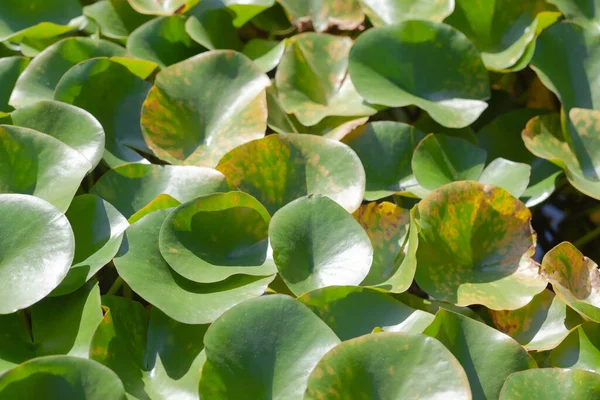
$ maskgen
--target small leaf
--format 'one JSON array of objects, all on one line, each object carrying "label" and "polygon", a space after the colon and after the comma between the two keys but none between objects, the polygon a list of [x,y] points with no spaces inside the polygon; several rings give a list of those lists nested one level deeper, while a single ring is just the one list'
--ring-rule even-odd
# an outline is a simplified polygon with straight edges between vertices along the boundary
[{"label": "small leaf", "polygon": [[479,178],[479,182],[492,185],[497,186],[506,190],[515,197],[520,197],[525,191],[528,185],[531,172],[531,168],[528,164],[514,162],[503,158],[497,158],[487,165]]},{"label": "small leaf", "polygon": [[13,108],[9,106],[9,99],[19,76],[29,63],[30,60],[24,57],[13,56],[15,57],[8,57],[0,58],[0,112],[8,112]]},{"label": "small leaf", "polygon": [[187,11],[196,4],[200,0],[127,0],[133,9],[142,14],[157,15],[165,15],[180,14]]},{"label": "small leaf", "polygon": [[556,5],[557,7],[568,19],[597,34],[600,33],[600,2],[597,0],[549,0],[549,2]]},{"label": "small leaf", "polygon": [[363,10],[371,22],[374,26],[389,25],[395,24],[407,20],[426,20],[436,22],[441,22],[453,12],[454,8],[454,0],[422,0],[418,1],[406,0],[359,0]]},{"label": "small leaf", "polygon": [[286,47],[287,41],[285,40],[280,41],[266,40],[255,38],[249,41],[244,47],[242,52],[248,57],[254,61],[262,71],[266,73],[278,66]]},{"label": "small leaf", "polygon": [[151,19],[149,16],[137,13],[130,5],[127,0],[102,0],[83,8],[83,14],[96,22],[99,27],[102,34],[108,38],[119,39],[125,39],[138,27]]},{"label": "small leaf", "polygon": [[310,21],[317,32],[322,32],[333,28],[341,30],[354,30],[364,21],[364,15],[357,0],[279,0],[279,3],[283,6],[287,13],[291,22],[300,28],[304,27]]}]

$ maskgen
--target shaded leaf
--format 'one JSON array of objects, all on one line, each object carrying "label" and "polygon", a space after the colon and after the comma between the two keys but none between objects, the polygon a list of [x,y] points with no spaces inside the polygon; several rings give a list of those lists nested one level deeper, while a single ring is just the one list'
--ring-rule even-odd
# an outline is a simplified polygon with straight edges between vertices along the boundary
[{"label": "shaded leaf", "polygon": [[8,103],[16,82],[19,76],[28,64],[30,60],[24,57],[15,56],[11,57],[0,58],[0,112],[8,112],[13,109],[11,108]]},{"label": "shaded leaf", "polygon": [[284,53],[287,44],[287,40],[277,41],[255,38],[247,42],[242,51],[244,54],[255,62],[263,72],[268,72],[277,67]]},{"label": "shaded leaf", "polygon": [[151,19],[149,16],[137,13],[131,6],[127,0],[102,0],[83,8],[83,14],[95,21],[99,27],[102,34],[107,37],[115,39],[125,39],[138,27]]},{"label": "shaded leaf", "polygon": [[497,186],[506,190],[515,197],[520,197],[525,191],[529,183],[531,171],[531,167],[527,164],[514,162],[503,158],[497,158],[487,165],[479,178],[479,182],[492,185]]},{"label": "shaded leaf", "polygon": [[550,3],[555,4],[560,11],[569,19],[577,23],[583,27],[595,33],[600,33],[600,2],[597,0],[549,0]]},{"label": "shaded leaf", "polygon": [[549,359],[550,365],[561,368],[570,368],[586,370],[598,373],[600,372],[600,325],[591,322],[587,322],[573,330],[550,354]]}]

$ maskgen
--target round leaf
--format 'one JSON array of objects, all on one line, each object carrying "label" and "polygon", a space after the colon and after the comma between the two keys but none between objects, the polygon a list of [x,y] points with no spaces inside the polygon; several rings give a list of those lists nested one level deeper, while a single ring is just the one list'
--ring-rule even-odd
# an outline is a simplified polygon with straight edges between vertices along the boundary
[{"label": "round leaf", "polygon": [[125,56],[126,52],[124,48],[104,40],[96,40],[89,38],[75,37],[62,40],[50,46],[43,51],[31,62],[18,79],[10,99],[9,104],[16,108],[20,108],[34,103],[41,100],[52,100],[55,87],[63,75],[72,67],[82,61],[95,57]]},{"label": "round leaf", "polygon": [[343,138],[343,142],[350,146],[357,154],[365,168],[366,178],[366,189],[364,197],[368,201],[377,200],[397,192],[407,191],[414,183],[411,165],[411,157],[418,143],[425,137],[424,133],[407,124],[389,121],[378,121],[369,123],[355,130]]},{"label": "round leaf", "polygon": [[235,148],[223,157],[216,168],[225,175],[230,185],[250,194],[262,203],[271,215],[290,201],[309,194],[322,194],[334,200],[348,211],[353,213],[359,206],[363,197],[365,185],[364,170],[357,155],[347,146],[338,142],[311,135],[279,134],[266,137]]},{"label": "round leaf", "polygon": [[254,139],[264,136],[267,116],[265,89],[269,84],[268,77],[246,57],[241,54],[230,51],[214,51],[202,54],[164,69],[158,76],[143,106],[141,123],[145,139],[157,156],[173,164],[180,164],[214,166],[223,155],[233,148]]},{"label": "round leaf", "polygon": [[537,368],[537,364],[522,346],[511,338],[482,323],[457,313],[441,309],[437,313],[433,322],[423,333],[427,335],[436,338],[449,349],[462,365],[468,376],[473,397],[479,399],[497,399],[506,378],[512,373],[532,368]]},{"label": "round leaf", "polygon": [[370,333],[376,328],[380,328],[384,331],[395,332],[421,333],[434,319],[432,314],[409,307],[387,295],[377,290],[365,288],[346,286],[333,286],[312,291],[301,296],[298,300],[307,306],[333,330],[340,339],[344,341]]},{"label": "round leaf", "polygon": [[166,166],[138,164],[126,164],[109,171],[96,182],[91,192],[110,202],[122,214],[128,218],[141,209],[161,194],[166,194],[181,202],[186,202],[209,193],[228,191],[224,176],[219,172],[205,167],[185,166]]},{"label": "round leaf", "polygon": [[539,274],[538,267],[531,258],[535,249],[535,237],[530,224],[531,213],[524,205],[503,189],[470,181],[462,181],[446,185],[431,193],[416,206],[416,222],[420,228],[417,255],[417,269],[415,278],[420,287],[434,298],[462,306],[480,303],[493,310],[521,308],[545,288],[546,282]]},{"label": "round leaf", "polygon": [[[401,107],[414,104],[428,112],[434,120],[447,127],[460,128],[469,125],[477,119],[488,105],[483,101],[490,97],[488,74],[478,52],[472,43],[459,31],[447,25],[431,22],[410,20],[396,25],[370,29],[357,39],[350,53],[349,60],[349,72],[356,89],[368,102],[394,107]],[[443,65],[443,72],[439,69]]]},{"label": "round leaf", "polygon": [[295,200],[275,213],[269,227],[269,234],[273,251],[273,257],[282,278],[293,293],[299,295],[318,288],[337,285],[358,285],[365,279],[371,266],[373,258],[373,249],[365,232],[346,210],[327,197],[319,195],[313,195]]},{"label": "round leaf", "polygon": [[177,273],[190,280],[207,283],[220,281],[237,274],[266,276],[277,272],[269,251],[268,229],[270,217],[266,209],[250,195],[240,192],[228,193],[216,193],[195,199],[176,208],[167,218],[162,225],[159,237],[159,245],[162,256]]},{"label": "round leaf", "polygon": [[381,400],[391,400],[409,397],[423,399],[445,399],[468,400],[472,398],[466,374],[452,354],[437,340],[418,334],[394,333],[376,333],[343,342],[328,353],[321,360],[310,375],[305,400],[317,400],[333,394],[340,398],[357,399],[374,397]]},{"label": "round leaf", "polygon": [[499,400],[516,400],[526,398],[532,400],[565,399],[590,400],[597,399],[600,394],[600,375],[587,371],[568,369],[545,368],[518,372],[512,375],[507,379],[500,395]]},{"label": "round leaf", "polygon": [[208,330],[204,340],[207,360],[203,368],[200,383],[200,398],[241,400],[248,399],[268,398],[276,400],[302,400],[310,372],[325,353],[338,344],[339,340],[329,327],[301,303],[287,296],[281,295],[271,295],[247,301],[231,309],[214,322]]},{"label": "round leaf", "polygon": [[555,367],[570,368],[580,369],[600,373],[600,325],[592,322],[588,322],[575,329],[551,352],[548,360],[550,364]]},{"label": "round leaf", "polygon": [[205,324],[213,321],[229,308],[247,299],[262,295],[273,277],[258,277],[243,275],[233,276],[222,282],[205,284],[188,280],[175,273],[161,256],[158,243],[160,227],[168,214],[169,210],[160,210],[147,215],[134,224],[127,230],[127,234],[119,255],[113,260],[120,277],[141,297],[158,308],[174,320],[189,324]]},{"label": "round leaf", "polygon": [[445,18],[451,14],[454,9],[454,0],[422,0],[418,1],[406,0],[359,0],[363,10],[373,25],[376,26],[396,24],[405,20],[427,20],[435,22],[442,22]]}]

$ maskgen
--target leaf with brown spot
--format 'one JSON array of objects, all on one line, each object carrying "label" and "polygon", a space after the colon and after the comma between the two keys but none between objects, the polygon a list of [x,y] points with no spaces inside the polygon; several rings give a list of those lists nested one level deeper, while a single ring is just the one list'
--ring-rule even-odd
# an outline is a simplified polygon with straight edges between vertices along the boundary
[{"label": "leaf with brown spot", "polygon": [[357,0],[279,0],[279,2],[285,9],[291,22],[301,30],[307,30],[306,25],[311,23],[314,28],[317,32],[322,32],[333,28],[341,30],[353,30],[360,26],[364,19],[364,14]]},{"label": "leaf with brown spot", "polygon": [[533,400],[561,400],[565,399],[582,400],[597,400],[600,395],[600,375],[592,372],[573,369],[544,368],[518,372],[508,377],[504,385],[500,394],[499,400],[520,400],[524,399]]}]

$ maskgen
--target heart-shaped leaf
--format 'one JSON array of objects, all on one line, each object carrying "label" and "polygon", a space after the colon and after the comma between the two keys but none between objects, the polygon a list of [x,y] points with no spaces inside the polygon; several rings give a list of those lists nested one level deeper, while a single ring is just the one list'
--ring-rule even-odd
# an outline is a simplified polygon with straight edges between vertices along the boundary
[{"label": "heart-shaped leaf", "polygon": [[159,248],[159,230],[170,210],[160,210],[147,215],[132,225],[128,230],[119,255],[114,260],[119,276],[141,297],[158,308],[174,320],[189,324],[205,324],[213,321],[229,308],[247,299],[262,295],[269,283],[273,280],[273,276],[259,277],[244,275],[233,276],[221,282],[204,284],[185,279],[172,270],[161,255]]},{"label": "heart-shaped leaf", "polygon": [[293,113],[303,125],[310,126],[317,124],[324,118],[328,116],[368,116],[376,113],[376,108],[366,104],[363,98],[357,93],[347,72],[348,62],[348,54],[352,45],[352,39],[345,37],[338,37],[326,34],[306,33],[295,36],[290,40],[276,73],[275,79],[280,100],[286,113]]},{"label": "heart-shaped leaf", "polygon": [[127,218],[143,208],[161,194],[166,194],[181,202],[186,202],[207,194],[227,191],[227,184],[223,175],[219,172],[210,168],[190,166],[167,166],[136,164],[126,164],[109,171],[97,181],[91,191],[109,202]]},{"label": "heart-shaped leaf", "polygon": [[520,343],[528,350],[534,350],[541,351],[553,349],[568,335],[571,330],[582,322],[582,318],[551,291],[547,289],[534,297],[532,301],[522,308],[514,310],[489,310],[490,315],[497,329],[512,337]]},{"label": "heart-shaped leaf", "polygon": [[340,342],[330,328],[306,307],[294,299],[283,295],[272,295],[245,301],[223,314],[208,330],[204,339],[206,356],[206,362],[203,368],[200,383],[200,398],[216,399],[249,399],[268,398],[276,400],[299,400],[303,398],[309,374],[324,354]]},{"label": "heart-shaped leaf", "polygon": [[126,56],[126,50],[120,46],[107,41],[81,37],[75,37],[62,40],[48,47],[36,57],[23,72],[17,81],[9,102],[12,107],[19,108],[26,106],[41,100],[52,100],[57,83],[69,69],[82,61],[95,57]]},{"label": "heart-shaped leaf", "polygon": [[600,325],[590,322],[588,322],[575,329],[551,352],[548,360],[550,364],[555,367],[580,369],[600,373]]},{"label": "heart-shaped leaf", "polygon": [[541,271],[551,283],[556,295],[583,316],[596,322],[600,322],[600,272],[596,263],[583,255],[578,249],[568,242],[563,242],[552,249],[545,255],[542,261]]},{"label": "heart-shaped leaf", "polygon": [[82,154],[57,139],[32,129],[6,125],[0,125],[0,193],[17,193],[34,195],[47,201],[63,211],[67,209],[86,173],[91,170],[91,165]]},{"label": "heart-shaped leaf", "polygon": [[283,6],[291,22],[299,28],[312,25],[317,32],[322,32],[329,29],[350,30],[356,29],[364,20],[364,15],[359,5],[358,0],[279,0],[278,2]]},{"label": "heart-shaped leaf", "polygon": [[160,17],[152,20],[144,24],[131,33],[127,42],[127,49],[130,54],[135,57],[155,62],[162,68],[180,62],[197,54],[203,51],[203,47],[191,39],[189,35],[185,30],[185,18],[181,16]]},{"label": "heart-shaped leaf", "polygon": [[379,121],[366,124],[358,128],[343,138],[343,142],[350,146],[358,155],[364,167],[366,175],[366,189],[364,198],[369,201],[381,199],[397,192],[408,191],[414,184],[414,178],[411,165],[411,158],[418,143],[425,137],[424,133],[407,124],[389,121]]},{"label": "heart-shaped leaf", "polygon": [[419,244],[417,252],[417,269],[415,278],[420,287],[434,298],[459,305],[481,304],[493,310],[507,310],[521,308],[545,288],[546,282],[539,274],[538,268],[532,258],[535,248],[535,234],[530,226],[531,214],[524,204],[503,189],[470,181],[462,181],[449,184],[436,190],[422,200],[416,207],[416,222],[419,227]]},{"label": "heart-shaped leaf", "polygon": [[108,38],[119,39],[125,39],[138,27],[151,19],[149,16],[137,13],[126,0],[102,0],[83,8],[83,14],[94,21],[99,27],[102,34]]},{"label": "heart-shaped leaf", "polygon": [[330,198],[350,212],[356,211],[362,201],[365,185],[364,170],[357,155],[347,146],[339,142],[311,135],[279,134],[266,137],[235,148],[223,157],[216,168],[224,174],[231,186],[253,195],[272,214],[289,202],[309,194],[321,194]]},{"label": "heart-shaped leaf", "polygon": [[333,330],[340,339],[344,341],[370,333],[376,328],[380,328],[384,331],[395,332],[421,333],[434,319],[432,314],[411,308],[383,293],[373,289],[348,286],[333,286],[308,292],[297,299],[307,306]]},{"label": "heart-shaped leaf", "polygon": [[510,337],[502,334],[484,324],[457,313],[441,309],[437,313],[433,322],[423,333],[427,335],[436,338],[449,349],[462,365],[468,376],[473,397],[479,399],[497,399],[506,378],[513,373],[531,368],[536,368],[537,364],[522,346]]},{"label": "heart-shaped leaf", "polygon": [[112,369],[122,379],[126,392],[134,399],[162,399],[169,397],[187,399],[198,399],[198,384],[201,368],[204,361],[203,338],[208,325],[189,325],[180,323],[171,319],[156,308],[152,308],[148,322],[145,310],[139,303],[124,298],[112,296],[103,296],[103,304],[107,311],[93,338],[91,358]]},{"label": "heart-shaped leaf", "polygon": [[[490,97],[488,74],[477,50],[464,34],[448,25],[425,21],[409,20],[395,25],[370,29],[357,39],[350,53],[349,60],[349,73],[357,90],[368,102],[394,107],[401,107],[414,104],[428,112],[434,120],[445,126],[455,128],[465,127],[477,119],[488,105],[483,101]],[[443,74],[438,68],[444,65]],[[450,47],[454,51],[447,51]]]},{"label": "heart-shaped leaf", "polygon": [[507,379],[501,392],[499,400],[517,400],[525,398],[532,400],[565,399],[590,400],[596,400],[600,394],[600,375],[587,371],[572,369],[542,368],[544,369],[535,369],[519,372],[512,375]]},{"label": "heart-shaped leaf", "polygon": [[441,22],[453,12],[454,8],[454,0],[423,0],[419,1],[407,0],[359,0],[364,12],[374,26],[389,25],[395,24],[407,20],[427,20],[435,22]]},{"label": "heart-shaped leaf", "polygon": [[373,250],[369,238],[365,232],[346,210],[329,198],[321,195],[311,195],[293,201],[276,212],[269,227],[269,235],[273,249],[273,257],[282,278],[293,293],[299,295],[315,289],[338,285],[358,285],[365,279],[371,266],[373,258]]},{"label": "heart-shaped leaf", "polygon": [[92,337],[98,325],[102,319],[102,313],[100,299],[100,290],[97,282],[91,281],[78,290],[68,295],[57,297],[48,297],[35,304],[31,308],[31,326],[25,326],[17,314],[0,315],[0,373],[32,358],[48,355],[65,354],[84,358],[88,357]]},{"label": "heart-shaped leaf", "polygon": [[328,397],[328,393],[335,393],[336,397],[352,399],[375,397],[382,400],[389,400],[410,397],[428,399],[446,399],[467,400],[472,398],[466,373],[456,359],[442,344],[435,339],[418,334],[396,333],[370,334],[346,341],[337,346],[323,357],[311,374],[304,400],[315,400]]},{"label": "heart-shaped leaf", "polygon": [[167,218],[162,225],[159,237],[159,245],[162,256],[175,272],[192,281],[205,283],[220,282],[235,274],[262,276],[275,274],[277,270],[269,250],[268,232],[270,217],[267,211],[258,201],[248,194],[239,192],[212,194],[195,199],[176,208]]},{"label": "heart-shaped leaf", "polygon": [[[106,136],[104,159],[110,166],[115,167],[128,162],[147,162],[144,158],[133,150],[134,149],[150,153],[142,135],[139,122],[141,107],[151,85],[135,75],[127,68],[119,63],[105,58],[96,58],[79,63],[63,75],[54,92],[54,99],[74,105],[88,111],[97,118],[104,128]],[[118,85],[113,84],[118,81]]]},{"label": "heart-shaped leaf", "polygon": [[264,89],[269,85],[269,78],[244,55],[230,51],[215,51],[202,54],[164,69],[158,76],[143,106],[141,121],[144,136],[149,146],[157,156],[173,164],[180,164],[214,166],[223,155],[234,148],[251,140],[264,136],[266,125],[266,101]]},{"label": "heart-shaped leaf", "polygon": [[29,59],[24,57],[14,56],[12,57],[8,57],[0,58],[0,112],[9,112],[12,108],[8,103],[18,77],[29,63]]},{"label": "heart-shaped leaf", "polygon": [[557,6],[557,7],[568,19],[573,21],[585,28],[597,34],[600,33],[600,1],[596,0],[549,0],[549,2]]}]

